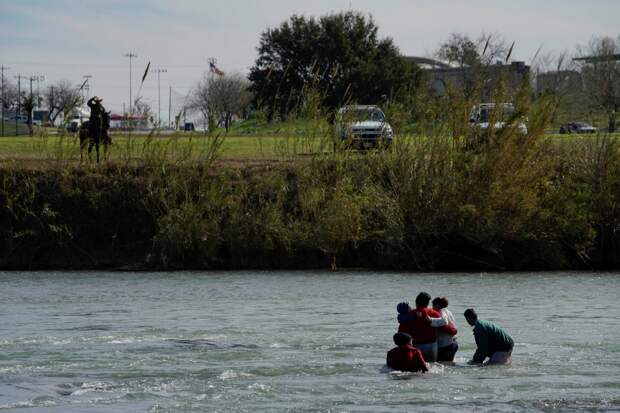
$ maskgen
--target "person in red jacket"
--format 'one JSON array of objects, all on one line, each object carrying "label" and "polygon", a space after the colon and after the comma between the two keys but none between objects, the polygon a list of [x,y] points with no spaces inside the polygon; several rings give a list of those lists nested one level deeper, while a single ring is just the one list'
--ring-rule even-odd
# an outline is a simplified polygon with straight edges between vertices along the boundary
[{"label": "person in red jacket", "polygon": [[412,345],[412,339],[409,334],[398,332],[392,337],[397,346],[389,351],[388,350],[386,365],[391,368],[400,371],[417,372],[428,372],[428,367],[420,350],[416,348]]},{"label": "person in red jacket", "polygon": [[426,361],[432,362],[436,361],[438,352],[436,328],[447,324],[440,321],[431,323],[431,319],[442,319],[442,314],[428,307],[431,297],[427,292],[421,292],[416,298],[416,308],[412,310],[407,303],[401,303],[397,306],[399,326],[398,331],[407,333],[412,336],[414,346],[421,350]]}]

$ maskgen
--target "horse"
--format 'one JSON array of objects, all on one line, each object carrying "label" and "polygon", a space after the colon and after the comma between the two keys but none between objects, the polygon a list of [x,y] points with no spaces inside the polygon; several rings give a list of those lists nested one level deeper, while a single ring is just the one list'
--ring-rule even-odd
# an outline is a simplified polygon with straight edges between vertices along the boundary
[{"label": "horse", "polygon": [[88,153],[89,159],[93,148],[95,146],[97,163],[100,161],[100,152],[99,148],[102,143],[104,147],[104,158],[107,158],[107,147],[112,143],[111,138],[107,130],[105,130],[100,133],[94,133],[90,127],[90,121],[84,121],[79,129],[80,151],[80,160],[83,161],[83,151],[88,143]]}]

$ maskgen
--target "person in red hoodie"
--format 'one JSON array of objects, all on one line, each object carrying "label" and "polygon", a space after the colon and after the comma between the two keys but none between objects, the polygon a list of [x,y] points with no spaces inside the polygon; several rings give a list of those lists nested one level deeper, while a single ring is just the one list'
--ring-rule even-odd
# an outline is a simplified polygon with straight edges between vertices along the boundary
[{"label": "person in red hoodie", "polygon": [[397,306],[399,326],[398,331],[407,333],[412,336],[414,346],[421,350],[426,361],[432,362],[436,361],[438,352],[436,327],[441,327],[447,324],[442,321],[434,321],[431,325],[431,319],[442,319],[442,314],[428,307],[431,297],[427,292],[420,292],[416,298],[416,309],[411,309],[408,303],[401,303]]},{"label": "person in red hoodie", "polygon": [[388,350],[386,365],[395,370],[413,372],[428,372],[428,367],[421,352],[412,345],[412,339],[410,335],[402,332],[398,332],[392,337],[397,346],[389,351]]}]

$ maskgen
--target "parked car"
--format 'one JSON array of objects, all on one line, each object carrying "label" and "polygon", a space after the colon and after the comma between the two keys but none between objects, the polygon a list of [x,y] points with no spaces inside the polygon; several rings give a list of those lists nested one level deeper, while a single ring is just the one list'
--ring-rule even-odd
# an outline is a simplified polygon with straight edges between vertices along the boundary
[{"label": "parked car", "polygon": [[[474,126],[482,130],[486,130],[491,126],[495,129],[501,129],[505,127],[507,121],[514,117],[515,109],[512,103],[481,103],[473,108],[470,114],[470,123]],[[517,125],[520,134],[525,135],[528,133],[527,127],[523,120],[518,120]],[[495,123],[491,125],[492,116],[496,116]],[[497,109],[501,109],[500,113],[494,113]]]},{"label": "parked car", "polygon": [[5,122],[15,122],[17,121],[19,123],[27,123],[28,119],[27,115],[8,115],[10,116],[5,116],[4,119]]},{"label": "parked car", "polygon": [[385,114],[378,106],[372,105],[348,105],[339,109],[336,118],[335,131],[337,140],[357,148],[389,147],[393,139],[393,131],[390,125],[386,120]]},{"label": "parked car", "polygon": [[584,122],[568,122],[568,123],[561,125],[559,130],[560,134],[569,134],[573,133],[582,134],[589,134],[589,133],[593,134],[597,132],[597,128]]},{"label": "parked car", "polygon": [[72,119],[66,126],[67,131],[71,133],[77,133],[82,123],[80,119]]}]

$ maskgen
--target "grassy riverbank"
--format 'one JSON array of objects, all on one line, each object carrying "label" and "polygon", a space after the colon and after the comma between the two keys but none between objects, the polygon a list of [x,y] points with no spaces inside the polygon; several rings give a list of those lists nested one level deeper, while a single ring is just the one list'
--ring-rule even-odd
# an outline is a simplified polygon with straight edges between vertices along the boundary
[{"label": "grassy riverbank", "polygon": [[[160,136],[156,134],[116,136],[107,159],[99,165],[80,158],[76,138],[45,136],[0,139],[0,269],[48,268],[296,268],[365,267],[417,270],[491,270],[620,268],[620,142],[614,135],[556,137],[547,134],[554,102],[540,99],[531,103],[523,93],[519,111],[503,130],[472,129],[467,120],[471,102],[437,100],[418,120],[416,136],[395,124],[396,135],[391,150],[360,152],[334,148],[327,116],[319,110],[306,110],[304,118],[281,124],[238,124],[229,134]],[[519,134],[519,118],[528,118],[528,135]],[[393,110],[388,118],[397,120],[400,112]]]},{"label": "grassy riverbank", "polygon": [[341,266],[435,270],[472,270],[590,268],[617,268],[620,263],[620,246],[617,229],[620,218],[620,147],[615,139],[603,135],[586,139],[550,140],[533,130],[527,139],[507,132],[472,146],[471,136],[458,139],[442,136],[402,139],[390,151],[352,152],[317,151],[311,156],[279,156],[267,162],[227,162],[215,154],[222,148],[216,142],[188,156],[165,154],[160,150],[145,148],[140,160],[118,157],[99,166],[68,161],[62,152],[35,167],[19,161],[5,161],[0,169],[0,268],[299,268]]},{"label": "grassy riverbank", "polygon": [[[155,156],[174,162],[179,159],[194,158],[198,159],[206,152],[214,151],[213,145],[217,146],[217,158],[223,161],[266,160],[277,160],[308,156],[332,151],[332,143],[324,133],[311,136],[304,135],[302,130],[289,129],[287,123],[285,127],[272,126],[254,129],[242,125],[228,134],[221,132],[211,136],[197,133],[193,134],[184,133],[141,135],[118,134],[113,136],[113,144],[109,149],[108,160],[113,163],[126,162],[131,159],[139,161]],[[0,137],[0,163],[23,162],[38,163],[47,168],[49,162],[80,163],[80,151],[78,139],[74,136],[14,136]],[[561,145],[573,142],[582,142],[587,145],[590,141],[600,139],[600,135],[573,135],[545,134],[542,138]],[[396,138],[404,145],[420,139],[436,139],[431,136],[401,135]],[[604,135],[609,139],[620,139],[620,133]],[[89,162],[85,151],[83,163]]]}]

